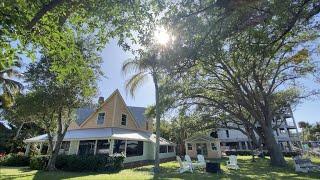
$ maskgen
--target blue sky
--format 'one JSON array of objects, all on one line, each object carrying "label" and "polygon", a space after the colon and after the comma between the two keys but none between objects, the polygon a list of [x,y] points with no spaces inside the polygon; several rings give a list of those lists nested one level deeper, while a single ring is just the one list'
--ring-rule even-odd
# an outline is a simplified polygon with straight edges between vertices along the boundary
[{"label": "blue sky", "polygon": [[[107,77],[103,78],[99,82],[99,96],[108,97],[114,90],[119,89],[128,106],[129,105],[136,106],[143,106],[143,107],[154,104],[155,101],[153,84],[150,78],[143,86],[138,89],[134,98],[127,94],[125,88],[125,82],[129,77],[125,77],[121,72],[121,67],[123,62],[132,56],[131,54],[123,51],[117,44],[116,40],[111,40],[110,42],[102,52],[103,63],[102,68],[103,71]],[[295,122],[304,121],[312,123],[320,122],[320,98],[315,98],[304,101],[295,108],[293,113],[294,113]],[[306,81],[308,87],[320,89],[320,84],[315,84],[309,81]]]}]

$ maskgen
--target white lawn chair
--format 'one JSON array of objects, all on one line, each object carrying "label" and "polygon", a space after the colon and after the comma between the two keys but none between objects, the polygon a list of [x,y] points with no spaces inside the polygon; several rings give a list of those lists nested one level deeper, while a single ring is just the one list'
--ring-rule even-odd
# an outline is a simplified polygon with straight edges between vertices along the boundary
[{"label": "white lawn chair", "polygon": [[320,166],[312,164],[311,160],[307,158],[303,158],[299,156],[297,156],[293,158],[294,162],[295,170],[297,172],[302,172],[306,173],[310,171],[320,171]]},{"label": "white lawn chair", "polygon": [[178,168],[179,173],[183,173],[189,171],[193,173],[192,164],[191,164],[187,162],[182,162],[181,158],[178,156],[176,158],[180,166],[179,170]]},{"label": "white lawn chair", "polygon": [[203,155],[199,154],[200,155],[197,155],[198,162],[197,162],[199,167],[202,168],[206,168],[206,162]]},{"label": "white lawn chair", "polygon": [[227,161],[227,167],[230,169],[236,169],[236,170],[240,169],[238,165],[237,164],[237,157],[234,155],[230,155],[229,157],[229,161]]}]

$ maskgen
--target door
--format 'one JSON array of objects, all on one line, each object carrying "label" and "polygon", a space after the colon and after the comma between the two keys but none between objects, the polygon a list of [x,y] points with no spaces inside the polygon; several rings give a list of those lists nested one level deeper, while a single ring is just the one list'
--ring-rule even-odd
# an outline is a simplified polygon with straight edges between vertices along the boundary
[{"label": "door", "polygon": [[207,144],[205,143],[196,143],[196,146],[197,154],[202,154],[200,155],[207,156],[208,155],[207,146]]}]

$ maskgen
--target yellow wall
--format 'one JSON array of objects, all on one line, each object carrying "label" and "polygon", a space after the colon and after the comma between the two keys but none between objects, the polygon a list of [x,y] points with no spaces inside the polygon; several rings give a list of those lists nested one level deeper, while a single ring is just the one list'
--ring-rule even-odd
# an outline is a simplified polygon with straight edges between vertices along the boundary
[{"label": "yellow wall", "polygon": [[[103,104],[103,105],[86,120],[79,126],[74,122],[71,123],[68,129],[68,130],[79,129],[95,128],[116,127],[123,128],[127,129],[140,130],[146,131],[146,125],[143,125],[140,129],[138,126],[135,122],[132,115],[129,111],[125,103],[118,90],[116,90]],[[97,125],[97,117],[99,112],[105,112],[105,119],[104,124],[100,125]],[[127,122],[126,126],[121,125],[121,120],[122,114],[126,114],[127,116]],[[149,125],[149,131],[152,132],[152,125],[153,125],[152,121],[148,121]]]}]

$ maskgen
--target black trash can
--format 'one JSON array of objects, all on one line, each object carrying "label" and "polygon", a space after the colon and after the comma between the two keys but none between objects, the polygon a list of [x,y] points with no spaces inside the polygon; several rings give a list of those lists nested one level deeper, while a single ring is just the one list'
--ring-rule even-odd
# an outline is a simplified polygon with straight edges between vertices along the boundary
[{"label": "black trash can", "polygon": [[219,173],[221,172],[220,163],[214,162],[207,162],[206,165],[206,172],[215,173]]}]

